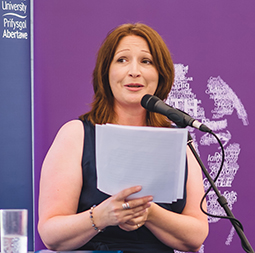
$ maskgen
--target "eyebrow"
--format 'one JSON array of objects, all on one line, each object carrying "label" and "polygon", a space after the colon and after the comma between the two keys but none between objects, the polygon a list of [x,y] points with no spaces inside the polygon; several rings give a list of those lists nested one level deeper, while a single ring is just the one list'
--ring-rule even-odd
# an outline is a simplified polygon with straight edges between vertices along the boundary
[{"label": "eyebrow", "polygon": [[[130,49],[123,49],[114,53],[117,54],[118,54],[124,51],[130,51]],[[151,54],[151,52],[146,50],[141,50],[141,52],[145,52],[146,53]]]}]

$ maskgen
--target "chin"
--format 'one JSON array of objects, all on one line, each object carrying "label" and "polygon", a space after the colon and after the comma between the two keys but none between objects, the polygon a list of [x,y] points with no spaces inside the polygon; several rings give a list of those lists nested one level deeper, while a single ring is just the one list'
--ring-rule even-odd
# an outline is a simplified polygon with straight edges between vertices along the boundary
[{"label": "chin", "polygon": [[141,102],[141,100],[143,96],[143,94],[138,95],[138,94],[136,95],[131,95],[126,97],[125,100],[127,103],[132,104],[140,104]]}]

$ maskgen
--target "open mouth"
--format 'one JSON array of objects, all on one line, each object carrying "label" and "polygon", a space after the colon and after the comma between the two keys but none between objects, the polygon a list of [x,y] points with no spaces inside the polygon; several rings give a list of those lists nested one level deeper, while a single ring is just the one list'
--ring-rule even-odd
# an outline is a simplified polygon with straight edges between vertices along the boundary
[{"label": "open mouth", "polygon": [[129,84],[124,86],[132,88],[139,88],[144,86],[140,84]]}]

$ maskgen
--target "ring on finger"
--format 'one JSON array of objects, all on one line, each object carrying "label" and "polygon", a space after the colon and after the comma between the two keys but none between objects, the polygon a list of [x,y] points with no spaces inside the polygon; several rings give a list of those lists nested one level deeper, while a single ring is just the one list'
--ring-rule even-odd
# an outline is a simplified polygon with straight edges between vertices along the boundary
[{"label": "ring on finger", "polygon": [[130,206],[128,202],[122,204],[123,209],[130,209]]},{"label": "ring on finger", "polygon": [[136,223],[137,228],[141,227],[140,226],[139,222],[137,225]]}]

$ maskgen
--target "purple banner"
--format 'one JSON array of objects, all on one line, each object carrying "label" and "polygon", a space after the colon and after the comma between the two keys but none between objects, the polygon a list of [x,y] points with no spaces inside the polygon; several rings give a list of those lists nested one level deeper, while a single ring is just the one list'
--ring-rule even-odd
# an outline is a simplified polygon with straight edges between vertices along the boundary
[{"label": "purple banner", "polygon": [[[49,1],[35,0],[35,7],[35,197],[35,205],[37,210],[38,183],[42,161],[55,135],[62,124],[77,117],[87,111],[93,95],[91,80],[97,51],[108,31],[121,24],[129,22],[141,22],[152,26],[163,38],[171,51],[176,70],[175,86],[169,96],[168,103],[185,111],[210,126],[222,141],[226,154],[225,164],[217,186],[228,201],[233,213],[243,224],[245,233],[251,244],[254,244],[255,229],[252,221],[255,210],[253,198],[255,173],[253,167],[252,153],[254,140],[252,132],[253,118],[254,87],[255,73],[254,69],[255,49],[255,2],[250,0],[245,1],[221,0],[212,1],[196,0],[183,1],[147,0],[136,0],[120,1],[116,0],[82,1],[55,0]],[[243,252],[239,238],[229,221],[215,218],[208,218],[210,223],[210,232],[200,252],[210,253],[215,252]],[[221,156],[219,146],[211,136],[201,133],[196,130],[191,130],[194,142],[205,165],[213,178],[217,172]],[[208,211],[215,214],[224,215],[224,211],[219,207],[214,192],[208,194]],[[36,250],[44,248],[36,232]],[[209,187],[206,179],[204,180],[205,190]]]}]

